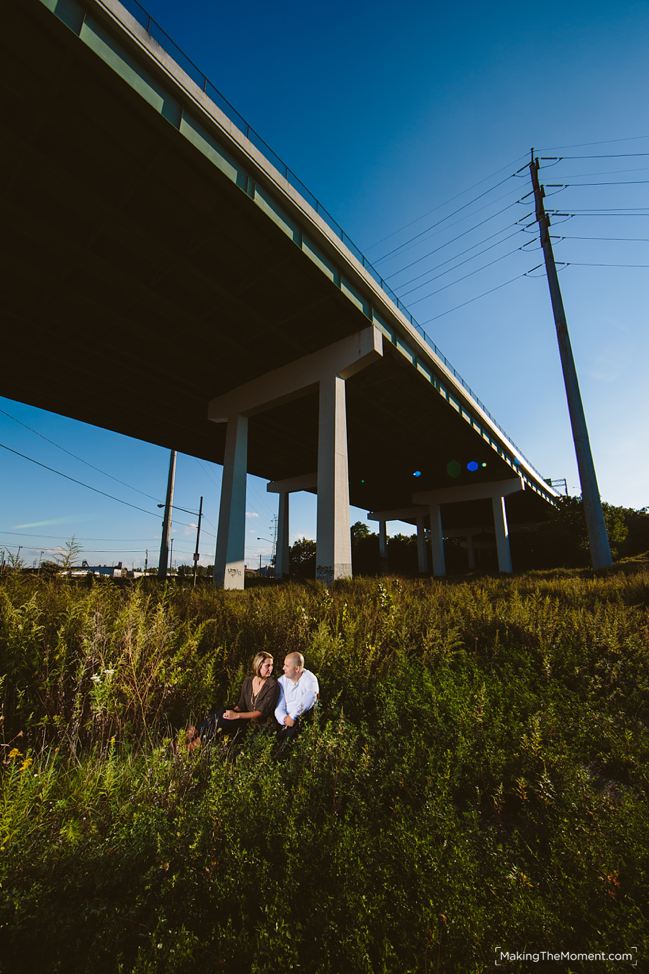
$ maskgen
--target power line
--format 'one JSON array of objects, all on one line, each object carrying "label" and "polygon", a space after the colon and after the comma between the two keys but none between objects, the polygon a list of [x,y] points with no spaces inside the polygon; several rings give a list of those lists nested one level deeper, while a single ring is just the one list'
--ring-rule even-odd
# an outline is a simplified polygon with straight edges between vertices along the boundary
[{"label": "power line", "polygon": [[405,241],[400,245],[389,252],[378,258],[373,261],[375,265],[391,256],[412,242],[418,239],[433,229],[441,225],[451,218],[469,207],[509,180],[515,174],[511,174],[497,183],[447,215]]},{"label": "power line", "polygon": [[[613,175],[640,172],[645,172],[649,171],[649,167],[643,167],[636,167],[628,169],[602,170],[585,173],[569,174],[564,178],[578,178],[603,175]],[[552,167],[540,167],[541,171],[545,168],[554,168]],[[559,175],[554,178],[560,178],[561,174]]]},{"label": "power line", "polygon": [[[399,274],[436,253],[494,219],[522,201],[518,198],[488,217],[480,221],[449,240],[423,255],[415,259],[387,276],[386,280],[391,281]],[[515,224],[511,224],[502,229],[507,229]]]},{"label": "power line", "polygon": [[604,267],[633,268],[649,268],[649,264],[610,263],[581,262],[569,261],[562,261],[567,266],[581,266]]},{"label": "power line", "polygon": [[517,247],[474,270],[464,275],[460,278],[447,284],[440,288],[422,297],[421,297],[410,303],[412,305],[417,304],[463,281],[498,262],[515,253],[521,251],[522,247]]},{"label": "power line", "polygon": [[636,185],[649,183],[649,180],[626,180],[624,181],[604,181],[592,182],[570,183],[562,183],[558,184],[552,183],[547,183],[545,187],[560,187],[563,189],[567,188],[582,187],[613,186]]},{"label": "power line", "polygon": [[22,421],[5,410],[0,407],[0,412],[19,425],[38,436],[58,449],[103,475],[108,477],[116,482],[157,502],[158,498],[122,480],[94,465],[51,439]]},{"label": "power line", "polygon": [[573,209],[569,212],[550,210],[547,214],[553,217],[563,217],[586,216],[605,217],[609,216],[620,217],[627,217],[638,216],[645,217],[649,216],[649,208],[631,208],[616,207],[612,208],[595,208]]},{"label": "power line", "polygon": [[[154,542],[160,540],[157,538],[135,538],[131,537],[127,538],[104,538],[82,537],[74,535],[76,541],[123,542]],[[5,535],[18,536],[30,538],[45,538],[53,540],[69,540],[70,534],[66,535],[58,536],[46,534],[33,534],[9,530],[0,530],[0,535]]]},{"label": "power line", "polygon": [[[400,297],[402,298],[422,287],[452,272],[467,263],[478,258],[489,251],[499,246],[504,242],[523,232],[523,227],[518,227],[514,232],[499,240],[475,254],[466,258],[458,263],[432,278],[419,284],[405,292],[400,292]],[[430,269],[417,276],[420,277],[437,269],[452,260],[463,255],[461,254]],[[417,277],[401,285],[404,287],[418,279]],[[467,253],[467,250],[462,253]]]},{"label": "power line", "polygon": [[550,151],[586,147],[600,145],[616,144],[622,142],[628,142],[649,139],[649,135],[641,135],[630,137],[596,141],[567,145],[550,146],[538,151]]},{"label": "power line", "polygon": [[521,278],[528,276],[535,270],[542,265],[540,263],[531,269],[477,295],[460,304],[453,307],[428,319],[421,323],[422,326],[430,323],[481,298],[496,291],[497,291]]},{"label": "power line", "polygon": [[522,159],[526,157],[526,154],[521,154],[509,163],[472,184],[462,191],[454,195],[443,202],[426,211],[418,217],[401,226],[372,244],[366,249],[370,250],[418,222],[422,219],[434,212],[440,209],[464,195],[487,180],[494,177],[514,165]]},{"label": "power line", "polygon": [[548,156],[541,156],[539,159],[549,161],[554,160],[559,161],[581,159],[600,159],[623,158],[632,158],[645,157],[649,156],[649,152],[641,152],[637,153],[602,154],[576,155],[565,155],[556,157]]},{"label": "power line", "polygon": [[106,492],[85,483],[20,452],[0,442],[0,447],[10,452],[66,479],[76,484],[84,487],[94,492],[109,498],[117,502],[130,507],[154,517],[161,519],[160,515],[154,512],[149,511]]},{"label": "power line", "polygon": [[649,242],[649,238],[625,237],[584,236],[573,235],[561,235],[560,240],[572,240],[603,241],[626,242]]}]

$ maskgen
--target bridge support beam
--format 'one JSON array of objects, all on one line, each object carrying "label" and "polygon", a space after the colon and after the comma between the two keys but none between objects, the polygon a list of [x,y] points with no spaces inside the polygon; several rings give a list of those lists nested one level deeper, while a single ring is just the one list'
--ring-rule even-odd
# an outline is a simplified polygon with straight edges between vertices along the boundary
[{"label": "bridge support beam", "polygon": [[243,589],[245,574],[245,526],[248,418],[239,414],[228,420],[222,484],[214,570],[214,583],[216,587],[227,589]]},{"label": "bridge support beam", "polygon": [[424,576],[428,571],[428,564],[427,549],[425,533],[425,524],[423,515],[417,518],[417,546],[418,568],[418,573]]},{"label": "bridge support beam", "polygon": [[466,536],[466,544],[468,567],[470,571],[475,571],[476,567],[475,547],[472,533],[468,533]]},{"label": "bridge support beam", "polygon": [[[382,336],[377,327],[371,326],[329,346],[263,375],[210,401],[208,415],[213,422],[228,422],[221,507],[215,566],[215,584],[230,588],[243,586],[244,569],[243,550],[245,539],[245,470],[247,458],[247,417],[260,413],[270,407],[297,397],[317,386],[319,397],[317,495],[317,528],[316,577],[327,584],[352,574],[349,502],[349,485],[345,381],[383,355]],[[246,425],[238,435],[233,431],[244,418]],[[288,539],[288,509],[285,534]],[[237,572],[241,567],[241,583]]]},{"label": "bridge support beam", "polygon": [[506,513],[504,496],[492,497],[492,504],[498,563],[498,568],[501,573],[512,573],[512,564],[509,540],[509,534]]},{"label": "bridge support beam", "polygon": [[388,567],[387,533],[387,522],[384,518],[379,521],[379,554],[380,568],[381,572],[386,572]]},{"label": "bridge support beam", "polygon": [[279,579],[289,576],[289,492],[283,490],[279,495],[276,548],[275,569],[275,577]]},{"label": "bridge support beam", "polygon": [[275,578],[286,578],[290,575],[289,534],[289,495],[294,492],[301,491],[315,492],[317,488],[317,475],[313,473],[286,479],[281,481],[272,481],[267,484],[267,492],[279,494]]},{"label": "bridge support beam", "polygon": [[[431,525],[431,545],[433,557],[433,571],[434,575],[445,574],[443,558],[443,544],[439,506],[443,503],[454,503],[484,499],[491,499],[499,567],[500,572],[511,573],[512,567],[504,497],[525,489],[525,483],[521,477],[489,483],[479,483],[452,488],[444,488],[418,493],[413,496],[413,503],[418,504],[428,503],[430,507]],[[473,542],[469,540],[469,553]]]},{"label": "bridge support beam", "polygon": [[319,385],[319,410],[317,496],[316,578],[328,584],[339,578],[352,576],[346,410],[345,380],[336,374],[321,378]]},{"label": "bridge support beam", "polygon": [[430,505],[430,520],[431,550],[433,571],[433,575],[437,577],[441,577],[445,576],[446,572],[441,511],[440,505],[434,503]]}]

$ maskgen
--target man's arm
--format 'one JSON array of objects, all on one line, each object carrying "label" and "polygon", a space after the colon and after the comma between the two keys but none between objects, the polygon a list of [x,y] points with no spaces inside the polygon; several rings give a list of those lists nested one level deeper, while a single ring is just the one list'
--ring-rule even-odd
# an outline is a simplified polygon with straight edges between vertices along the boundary
[{"label": "man's arm", "polygon": [[311,710],[315,704],[319,693],[319,687],[317,679],[313,674],[305,672],[300,681],[300,689],[299,700],[289,712],[289,716],[294,720],[298,717]]}]

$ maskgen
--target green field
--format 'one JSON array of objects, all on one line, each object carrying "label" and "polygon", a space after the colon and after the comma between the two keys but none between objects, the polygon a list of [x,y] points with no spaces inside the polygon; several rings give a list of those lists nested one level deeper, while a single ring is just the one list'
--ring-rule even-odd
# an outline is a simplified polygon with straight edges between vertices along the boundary
[{"label": "green field", "polygon": [[[495,947],[513,951],[618,951],[638,947],[639,969],[648,964],[649,562],[638,558],[599,578],[579,569],[459,582],[358,579],[326,589],[313,583],[235,593],[99,583],[92,586],[9,573],[0,581],[1,766],[0,857],[0,970],[13,972],[315,972],[477,972],[493,970]],[[282,762],[273,758],[271,737],[256,732],[239,749],[224,741],[189,755],[172,749],[186,722],[233,698],[254,652],[273,651],[278,665],[287,650],[300,649],[320,681],[322,698],[316,719]],[[551,964],[554,971],[632,971],[631,964],[572,962]],[[505,971],[544,970],[539,963],[505,963]]]}]

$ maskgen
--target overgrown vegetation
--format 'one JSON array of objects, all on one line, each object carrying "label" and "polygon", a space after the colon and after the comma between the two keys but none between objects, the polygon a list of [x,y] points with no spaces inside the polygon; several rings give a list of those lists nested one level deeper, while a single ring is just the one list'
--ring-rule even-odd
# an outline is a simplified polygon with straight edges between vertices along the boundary
[{"label": "overgrown vegetation", "polygon": [[[0,666],[3,748],[0,818],[0,967],[7,972],[309,972],[479,972],[493,969],[495,946],[515,950],[619,950],[637,945],[641,966],[649,955],[647,930],[648,638],[649,566],[645,559],[598,579],[577,570],[462,583],[359,579],[327,590],[313,583],[227,594],[205,588],[160,590],[148,583],[126,588],[9,574],[0,587]],[[170,747],[186,721],[231,698],[254,652],[262,648],[281,658],[288,649],[300,649],[320,679],[322,700],[317,717],[284,761],[273,759],[272,740],[259,732],[237,749],[225,742],[189,756]],[[608,965],[576,964],[570,970],[609,970]]]}]

